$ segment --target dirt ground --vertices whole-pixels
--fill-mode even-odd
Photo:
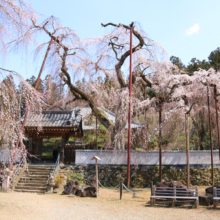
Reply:
[[[0,193],[0,219],[3,220],[47,220],[94,219],[151,219],[173,219],[177,220],[182,219],[188,219],[192,220],[197,219],[204,219],[209,220],[220,219],[220,204],[218,209],[214,210],[210,207],[205,207],[201,206],[197,209],[191,206],[183,207],[178,207],[172,208],[167,206],[161,207],[157,206],[153,207],[149,206],[150,189],[144,192],[139,193],[134,199],[132,194],[126,191],[123,191],[123,196],[122,200],[119,200],[119,190],[112,190],[100,189],[99,198],[80,198],[72,195],[48,194],[43,195],[31,193],[20,193],[16,192],[4,193]],[[201,187],[198,191],[203,192],[205,187]]]

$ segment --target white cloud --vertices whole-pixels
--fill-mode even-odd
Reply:
[[[196,24],[194,25],[186,31],[186,35],[191,35],[198,32],[200,28],[199,25],[200,24]]]

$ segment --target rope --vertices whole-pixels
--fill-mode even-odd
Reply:
[[[105,189],[109,190],[113,190],[117,188],[119,187],[117,186],[121,185],[119,183],[116,187],[109,189],[111,188],[107,188],[102,185],[100,181],[98,181],[100,186]]]
[[[136,192],[134,192],[129,189],[123,184],[123,187],[128,191],[134,194],[134,193],[137,194],[148,190],[150,188],[147,188],[144,190]]]
[[[123,184],[121,185],[128,191],[134,194],[136,194],[144,192],[148,190],[150,188],[147,188],[144,190],[136,192],[132,191],[129,189]],[[119,187],[120,183],[115,187],[113,188],[107,188],[102,185],[100,181],[98,181],[100,186],[105,189],[109,190],[113,190]]]
[[[132,193],[136,193],[134,192],[129,189],[123,184],[123,187],[128,191]]]

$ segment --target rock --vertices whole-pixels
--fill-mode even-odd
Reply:
[[[54,191],[53,189],[53,193],[58,193],[58,189],[55,189]]]
[[[200,205],[209,206],[213,204],[213,196],[209,194],[210,195],[205,195],[199,196],[199,203]]]
[[[186,187],[185,187],[181,181],[173,181],[169,182],[161,182],[156,186],[159,187],[164,187],[163,191],[162,189],[157,189],[156,187],[156,191],[159,190],[161,190],[156,193],[159,194],[159,192],[163,194],[166,193],[167,196],[169,196],[168,186],[169,187],[174,187],[174,185],[178,188],[180,188],[176,194],[178,197],[178,194],[181,194],[181,191],[187,191]],[[191,195],[191,193],[189,190],[189,194]],[[172,191],[171,193],[170,195],[172,195]]]
[[[83,191],[82,189],[78,189],[75,191],[75,195],[81,197],[82,197]]]
[[[77,180],[72,180],[68,181],[66,185],[64,187],[64,194],[75,194],[76,192],[79,188],[79,184]]]
[[[71,180],[69,181],[68,181],[66,185],[64,187],[64,194],[71,194],[81,197],[96,197],[96,188],[92,186],[90,187],[84,188],[86,189],[81,189],[79,188],[79,184],[77,180]],[[93,183],[96,183],[95,176],[93,179]]]
[[[169,187],[170,183],[171,182],[167,182],[163,181],[165,182],[161,182],[156,186],[159,187]]]
[[[174,185],[178,188],[186,188],[181,181],[171,181],[169,185],[169,187],[174,187]]]
[[[84,189],[81,195],[81,197],[96,197],[96,188],[91,186],[92,187],[88,187]]]
[[[209,194],[213,195],[213,187],[209,187],[205,189],[206,193],[206,195]],[[214,185],[214,187],[219,188],[220,188],[220,185]]]

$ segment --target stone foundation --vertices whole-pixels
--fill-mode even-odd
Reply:
[[[150,167],[146,166],[131,166],[131,187],[150,187],[150,182],[153,181],[156,185],[159,181],[159,167],[157,166]],[[127,166],[103,166],[101,165],[98,167],[99,171],[99,179],[102,184],[106,187],[112,187],[118,185],[120,180],[126,183],[127,170]],[[191,185],[198,186],[207,186],[211,185],[211,168],[190,168],[190,177]],[[87,185],[91,185],[92,179],[95,175],[95,166],[64,166],[60,169],[69,175],[72,173],[80,173],[85,176],[83,182]],[[164,166],[162,171],[163,175],[163,181],[181,181],[186,186],[186,169],[176,169],[168,166]],[[215,168],[214,170],[215,180],[215,185],[220,184],[220,168]]]

